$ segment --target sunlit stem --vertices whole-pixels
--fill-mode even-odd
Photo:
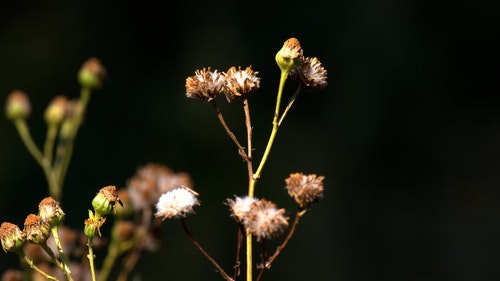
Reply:
[[[45,278],[49,280],[58,281],[60,281],[56,278],[48,274],[39,268],[34,264],[33,260],[26,256],[24,252],[20,252],[19,255],[30,267],[31,268],[40,274]]]
[[[257,181],[260,177],[264,166],[266,162],[270,152],[276,136],[279,127],[278,120],[281,103],[281,99],[284,88],[289,72],[286,70],[282,70],[281,73],[279,86],[277,96],[275,110],[272,123],[273,125],[272,131],[270,136],[265,150],[259,165],[249,184],[248,194],[249,198],[254,196],[255,189],[255,185]],[[247,272],[246,270],[247,281],[252,281],[253,277],[252,244],[252,237],[250,233],[246,233],[246,258]]]
[[[48,247],[46,243],[42,243],[44,244],[40,244],[40,245],[50,257],[54,262],[61,270],[64,274],[67,280],[69,281],[73,281],[73,279],[71,275],[71,272],[68,265],[57,258],[52,250]]]
[[[91,271],[92,281],[96,281],[95,267],[94,264],[94,257],[92,243],[92,238],[88,238],[88,244],[87,242],[88,248],[88,253],[87,257],[89,260],[90,269]]]

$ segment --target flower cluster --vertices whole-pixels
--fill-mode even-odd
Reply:
[[[37,244],[45,244],[48,238],[50,237],[52,228],[61,225],[62,222],[65,215],[58,202],[51,197],[47,197],[42,200],[39,205],[39,214],[30,214],[26,217],[22,232],[18,226],[9,222],[3,222],[0,227],[0,240],[4,251],[17,252],[21,251],[26,242]]]
[[[185,85],[187,97],[196,99],[201,101],[210,102],[214,100],[219,94],[224,94],[229,102],[236,98],[246,98],[249,93],[260,88],[260,78],[257,76],[258,72],[252,70],[251,66],[246,67],[243,71],[239,66],[237,70],[233,65],[227,72],[210,71],[210,67],[195,71],[195,75],[187,78]]]

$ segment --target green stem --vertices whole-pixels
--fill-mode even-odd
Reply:
[[[283,112],[281,118],[279,119],[278,126],[279,127],[284,119],[286,115],[290,109],[296,99],[303,88],[301,83],[298,87],[297,89],[291,98]]]
[[[94,263],[94,257],[92,245],[92,239],[90,238],[88,238],[88,253],[87,257],[89,260],[90,269],[91,271],[92,281],[96,281],[96,277]]]
[[[39,149],[35,143],[32,138],[25,120],[23,119],[14,119],[14,124],[23,142],[30,153],[38,163],[45,171],[50,169],[50,163],[44,157],[42,153]]]
[[[285,83],[287,79],[288,75],[288,71],[282,71],[281,74],[279,87],[278,91],[275,111],[272,124],[273,124],[273,128],[267,144],[267,145],[260,163],[254,175],[253,176],[253,180],[250,185],[248,195],[253,197],[254,193],[255,185],[256,181],[260,178],[263,168],[266,162],[270,152],[276,136],[279,126],[278,121],[280,105],[281,105],[281,99]]]
[[[273,128],[270,136],[265,150],[260,163],[256,171],[251,180],[249,185],[248,196],[253,198],[255,190],[255,185],[257,181],[260,177],[264,166],[266,162],[270,152],[276,136],[279,127],[278,120],[281,103],[281,99],[283,91],[289,72],[290,71],[282,70],[281,73],[279,87],[276,102],[275,110],[273,118]],[[253,277],[252,271],[253,267],[252,254],[252,237],[250,233],[246,233],[246,257],[247,269],[246,273],[247,277],[247,281],[252,281]]]
[[[25,262],[34,270],[40,274],[48,280],[59,281],[57,278],[48,274],[36,266],[32,260],[23,253],[25,252],[20,252],[22,253],[18,253]]]
[[[57,258],[52,250],[48,247],[46,243],[40,245],[51,258],[58,267],[59,267],[66,277],[68,281],[73,281],[73,279],[71,275],[71,272],[67,264],[63,262]]]
[[[69,261],[68,260],[68,259],[64,253],[61,242],[59,237],[58,230],[57,226],[53,227],[52,226],[51,230],[56,246],[62,261],[67,265]],[[71,275],[71,272],[69,268],[68,269],[68,270]]]
[[[54,124],[48,124],[47,133],[45,142],[44,147],[44,155],[48,162],[52,164],[53,156],[53,151],[56,137],[57,137],[58,126]]]

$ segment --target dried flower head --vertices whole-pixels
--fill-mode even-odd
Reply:
[[[29,214],[25,219],[23,232],[24,232],[27,241],[34,244],[41,244],[46,242],[50,235],[50,226],[48,222],[42,220],[40,216],[33,214]]]
[[[245,70],[241,70],[241,65],[236,71],[236,67],[233,66],[227,71],[226,76],[226,90],[225,92],[227,100],[230,101],[237,97],[244,97],[254,90],[258,89],[260,86],[260,78],[256,76],[259,73],[252,70],[251,66],[247,66]]]
[[[257,237],[258,242],[264,239],[270,239],[282,234],[284,230],[288,225],[288,217],[284,217],[285,209],[277,209],[276,205],[272,202],[264,199],[260,199],[250,205],[250,209],[243,220],[243,224],[247,232]]]
[[[210,71],[210,67],[200,70],[196,70],[194,76],[187,77],[185,86],[186,90],[186,96],[189,98],[193,98],[197,99],[201,101],[207,101],[209,102],[216,98],[218,95],[225,91],[225,77],[223,73],[219,73],[217,70],[213,71]]]
[[[296,202],[300,208],[307,208],[313,203],[317,202],[323,195],[323,176],[317,176],[314,174],[305,175],[301,173],[293,173],[285,180],[286,184],[286,188],[289,194]]]
[[[28,117],[31,113],[31,105],[27,94],[22,91],[18,90],[13,90],[9,95],[6,102],[6,118],[13,120],[20,119],[24,119]]]
[[[161,195],[156,206],[157,211],[155,214],[156,217],[159,217],[163,220],[170,218],[183,217],[190,213],[194,213],[193,207],[200,204],[196,196],[199,195],[191,189],[184,187],[179,187]]]
[[[106,70],[98,58],[93,57],[84,62],[78,74],[78,80],[80,84],[84,87],[91,89],[97,89],[101,87],[103,81],[106,76]]]
[[[55,200],[51,197],[45,197],[39,204],[39,214],[38,214],[42,220],[48,222],[51,227],[60,225],[62,222],[64,218],[65,214],[61,208],[59,202]]]
[[[292,70],[297,67],[302,63],[303,51],[297,38],[290,38],[284,42],[283,46],[277,53],[275,58],[278,65],[282,71],[290,72]]]
[[[229,199],[227,199],[228,204],[230,208],[232,217],[239,222],[243,222],[244,218],[246,218],[249,211],[250,211],[252,204],[253,204],[258,201],[257,199],[253,197],[246,196],[244,197],[235,197],[235,200]]]
[[[306,91],[322,90],[326,87],[327,83],[327,72],[316,57],[311,58],[305,58],[303,63],[298,67],[290,72],[290,76],[298,80],[303,86]]]
[[[161,164],[149,163],[144,166],[138,168],[135,174],[127,183],[127,189],[132,208],[135,210],[139,210],[152,207],[157,202],[160,195],[180,186],[186,186],[192,189],[193,185],[190,176],[186,173],[175,173],[169,168]]]
[[[5,252],[9,251],[14,252],[20,251],[25,243],[26,239],[24,234],[17,225],[7,222],[3,222],[0,226],[0,238],[2,247]]]
[[[92,202],[93,207],[97,215],[102,216],[109,214],[113,211],[116,206],[116,203],[119,203],[122,207],[123,205],[118,195],[118,193],[115,186],[107,186],[100,189],[99,193],[95,196]]]

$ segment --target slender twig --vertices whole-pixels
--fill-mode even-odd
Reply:
[[[252,144],[252,127],[248,100],[246,97],[243,101],[243,104],[245,116],[245,122],[247,133],[247,156],[246,160],[248,173],[249,185],[251,184],[253,176],[252,152],[253,149]]]
[[[279,127],[290,109],[296,99],[303,88],[302,84],[299,84],[298,88],[290,99],[279,120],[278,125]]]
[[[69,262],[68,258],[65,254],[63,250],[62,246],[58,232],[58,228],[59,227],[55,226],[51,228],[51,231],[58,251],[60,256],[63,263],[67,265]],[[67,269],[71,275],[71,273],[69,267]]]
[[[281,244],[277,247],[273,255],[264,263],[259,267],[261,267],[258,278],[257,277],[256,281],[260,280],[265,270],[270,268],[272,264],[291,239],[298,225],[301,218],[306,212],[308,210],[304,210],[298,209],[294,219],[294,221],[290,230],[288,234]]]
[[[54,262],[61,270],[64,274],[68,281],[73,281],[73,279],[71,275],[71,272],[67,264],[58,259],[53,252],[50,247],[48,247],[46,243],[42,243],[44,244],[40,244],[40,245],[50,257]]]
[[[237,146],[239,155],[243,158],[244,161],[248,161],[248,157],[243,147],[239,142],[234,134],[230,129],[224,119],[222,113],[218,107],[216,101],[212,99],[211,103],[214,107],[217,116],[220,122],[231,139],[235,144]]]
[[[191,241],[200,253],[208,259],[209,261],[216,269],[225,280],[230,281],[234,281],[234,279],[230,277],[214,259],[210,256],[196,240],[192,234],[192,233],[186,223],[184,218],[181,218],[180,221],[183,229],[186,234]]]
[[[243,240],[244,226],[240,224],[238,224],[237,240],[236,257],[235,263],[233,267],[234,267],[234,272],[233,279],[236,280],[240,274],[240,266],[241,268],[240,256],[242,245]]]
[[[48,274],[39,268],[34,264],[33,260],[26,256],[24,252],[19,252],[21,253],[18,253],[23,260],[34,270],[40,274],[48,280],[59,281],[57,278]]]

